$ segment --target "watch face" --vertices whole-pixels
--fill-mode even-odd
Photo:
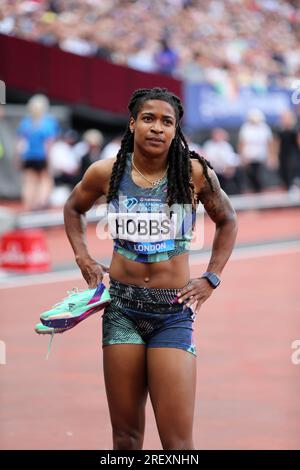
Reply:
[[[210,279],[214,286],[218,286],[220,282],[219,278],[215,275],[214,274],[210,274]]]
[[[212,287],[216,288],[220,283],[220,279],[214,273],[208,272],[206,273],[204,273],[203,276],[204,277],[207,279],[212,286]]]

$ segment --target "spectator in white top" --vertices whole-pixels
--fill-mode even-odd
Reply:
[[[273,142],[271,129],[265,121],[265,115],[258,109],[253,109],[248,112],[247,120],[240,128],[238,140],[238,149],[241,159],[243,165],[250,184],[255,192],[261,192],[263,188],[262,175],[262,171],[266,164],[269,164],[272,158],[272,142]]]
[[[87,150],[86,154],[82,157],[81,162],[80,178],[81,180],[84,174],[91,164],[101,159],[101,153],[103,145],[104,138],[102,133],[97,129],[88,129],[83,135],[83,140],[87,145]]]
[[[205,156],[210,162],[212,164],[217,175],[222,189],[228,194],[237,194],[241,192],[241,179],[239,169],[240,160],[238,155],[236,154],[232,145],[228,142],[229,138],[228,132],[221,128],[212,129],[211,140],[206,141],[203,147],[203,151]]]
[[[115,138],[105,145],[101,153],[101,159],[105,159],[112,158],[116,157],[121,145],[122,136],[120,135],[119,135],[115,137]]]
[[[65,134],[53,144],[49,152],[49,168],[54,179],[56,185],[67,185],[71,190],[79,182],[79,165],[74,150],[74,144],[77,140],[78,136],[74,130],[70,129],[64,133]]]

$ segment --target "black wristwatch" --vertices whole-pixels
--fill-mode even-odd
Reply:
[[[202,274],[201,278],[206,278],[207,280],[214,289],[219,285],[221,281],[220,279],[215,273],[211,272],[206,272]]]

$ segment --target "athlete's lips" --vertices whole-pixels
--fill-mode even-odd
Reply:
[[[166,142],[162,139],[157,137],[150,137],[145,140],[156,143],[162,143]]]

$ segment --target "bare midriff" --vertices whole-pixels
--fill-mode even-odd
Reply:
[[[184,287],[188,283],[190,278],[189,259],[189,253],[183,253],[173,257],[170,259],[165,261],[149,263],[141,263],[129,259],[114,251],[109,270],[110,277],[120,282],[124,283],[153,288],[164,288],[175,289]]]

